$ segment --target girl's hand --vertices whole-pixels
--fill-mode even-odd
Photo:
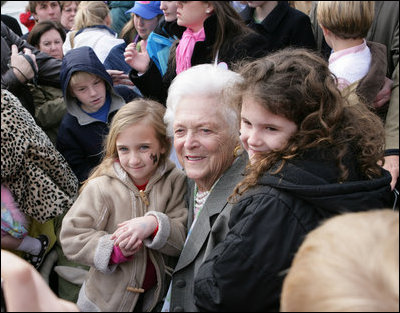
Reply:
[[[137,249],[144,239],[148,237],[153,233],[157,226],[157,220],[155,216],[150,215],[142,217],[134,218],[119,224],[117,229],[111,237],[115,245],[118,245],[126,250],[132,250]]]
[[[127,258],[133,255],[139,251],[142,247],[143,245],[144,244],[140,243],[132,249],[126,250],[128,249],[126,249],[120,245],[119,247],[121,251],[122,254]]]
[[[142,73],[146,72],[149,66],[150,60],[149,56],[147,52],[148,51],[142,52],[138,52],[136,49],[136,45],[135,43],[131,43],[126,47],[124,55],[125,59],[125,62],[137,71],[137,72]]]

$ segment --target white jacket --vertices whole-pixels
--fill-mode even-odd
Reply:
[[[92,48],[102,63],[104,63],[104,61],[113,47],[120,44],[125,40],[117,38],[117,34],[110,29],[104,25],[96,26],[85,28],[77,33],[73,40],[73,45],[71,45],[71,33],[75,33],[73,31],[68,32],[65,41],[63,45],[63,49],[64,55],[71,49],[83,46],[88,46]]]

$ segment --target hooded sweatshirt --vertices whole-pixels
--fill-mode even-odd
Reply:
[[[386,170],[382,170],[382,176],[374,179],[367,179],[361,175],[352,157],[348,158],[349,179],[342,183],[338,182],[338,169],[334,162],[323,158],[317,154],[288,162],[278,174],[273,174],[273,170],[265,173],[258,181],[258,185],[244,194],[233,208],[229,224],[230,230],[225,240],[218,245],[200,267],[195,280],[194,296],[200,311],[279,311],[280,294],[284,277],[298,248],[307,234],[324,220],[337,214],[389,207],[391,194],[390,187],[391,176]]]
[[[67,160],[80,182],[84,181],[88,177],[90,170],[100,163],[102,155],[102,146],[105,136],[108,134],[110,121],[115,114],[125,103],[123,99],[114,91],[112,79],[105,69],[103,65],[97,57],[92,48],[85,46],[70,50],[64,57],[60,74],[60,79],[63,92],[64,100],[66,102],[67,112],[64,116],[59,129],[57,141],[57,148]],[[106,82],[107,98],[109,101],[109,110],[106,114],[107,118],[107,122],[102,121],[91,116],[83,111],[79,105],[77,99],[71,96],[68,90],[69,84],[72,74],[79,71],[90,73],[97,75]]]

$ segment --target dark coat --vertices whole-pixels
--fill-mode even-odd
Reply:
[[[60,77],[67,109],[59,128],[57,140],[57,148],[67,160],[80,182],[86,180],[90,171],[99,164],[102,156],[103,142],[109,130],[109,124],[115,114],[125,103],[123,99],[113,91],[113,86],[112,79],[96,55],[92,48],[84,46],[69,51],[64,57]],[[108,115],[108,123],[96,119],[83,112],[79,106],[76,99],[71,97],[68,92],[68,86],[72,74],[78,71],[89,72],[100,77],[106,82],[107,92],[111,99],[110,109]]]
[[[38,84],[49,85],[60,89],[60,82],[59,77],[61,65],[61,60],[52,57],[45,53],[40,51],[23,40],[10,29],[1,21],[1,87],[8,90],[18,97],[21,102],[28,111],[34,116],[34,107],[33,98],[26,84],[21,84],[15,75],[12,69],[7,68],[10,60],[11,52],[11,47],[14,43],[20,52],[25,48],[29,48],[35,56],[38,67],[38,71],[37,80]]]
[[[304,13],[289,6],[289,4],[285,1],[278,1],[278,4],[264,20],[259,24],[255,22],[253,17],[254,15],[255,8],[246,7],[240,14],[248,26],[264,36],[268,43],[266,48],[268,53],[291,46],[313,49],[316,49],[316,45],[312,29],[310,18]]]
[[[151,61],[148,70],[142,75],[138,77],[137,71],[132,70],[129,75],[131,80],[139,89],[144,96],[152,98],[165,105],[168,89],[172,81],[176,76],[176,71],[175,62],[169,61],[167,71],[163,77],[161,75],[155,63]],[[218,63],[225,62],[230,68],[233,63],[244,58],[257,58],[266,55],[266,43],[263,37],[255,32],[248,35],[244,38],[237,37],[236,40],[224,43],[229,47],[219,52]],[[217,17],[212,15],[204,21],[204,28],[206,37],[205,41],[196,42],[191,60],[191,66],[202,64],[213,63],[214,61],[212,54],[213,45],[216,39]],[[172,49],[170,59],[176,57]]]
[[[389,205],[391,176],[387,171],[383,170],[382,177],[370,180],[364,179],[352,167],[349,182],[337,183],[338,172],[335,163],[315,157],[311,159],[297,160],[286,165],[281,173],[275,175],[267,173],[259,180],[259,184],[243,195],[232,209],[229,224],[230,229],[224,241],[218,244],[200,267],[195,281],[194,292],[196,304],[203,311],[279,311],[280,295],[285,272],[290,266],[295,253],[306,235],[325,219],[343,212],[354,212],[387,207]]]

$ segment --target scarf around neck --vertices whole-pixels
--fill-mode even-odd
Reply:
[[[204,28],[195,33],[191,30],[188,27],[183,34],[181,39],[177,47],[176,52],[176,75],[183,71],[191,67],[191,60],[195,44],[198,41],[204,41],[205,37],[205,33]]]

